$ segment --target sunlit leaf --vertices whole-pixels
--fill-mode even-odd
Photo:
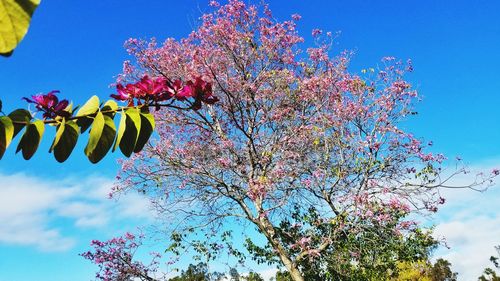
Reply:
[[[0,0],[0,55],[9,56],[27,33],[33,13],[39,4],[41,0]]]
[[[126,125],[126,115],[124,111],[122,111],[119,125],[118,130],[117,137],[112,151],[114,152],[119,146],[120,143],[122,139],[123,135],[125,131]]]
[[[108,152],[112,146],[115,138],[116,132],[115,125],[112,118],[104,114],[105,124],[100,138],[98,143],[93,151],[88,155],[87,155],[89,159],[92,163],[96,163],[100,161]]]
[[[88,116],[90,117],[84,118],[78,118],[76,122],[77,122],[77,124],[81,129],[81,133],[83,133],[89,128],[93,121],[94,120],[90,116],[94,114],[99,110],[99,99],[98,97],[94,95],[80,108],[75,116],[79,117],[84,116]]]
[[[49,150],[49,153],[52,153],[53,150],[56,145],[57,145],[63,134],[65,129],[65,119],[62,119],[62,121],[57,127],[56,134],[52,144]]]
[[[89,134],[89,140],[86,147],[84,151],[87,156],[88,156],[93,152],[97,145],[101,137],[105,124],[104,115],[100,112],[98,112],[95,117]]]
[[[14,127],[12,121],[9,117],[3,116],[1,117],[0,118],[0,159],[2,158],[4,154],[6,149],[10,144],[12,140],[14,133]]]
[[[108,100],[103,106],[101,110],[103,113],[103,114],[108,116],[112,118],[114,118],[115,115],[118,108],[118,104],[113,100]]]

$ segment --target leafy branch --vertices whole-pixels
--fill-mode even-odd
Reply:
[[[35,119],[31,112],[25,109],[17,109],[7,115],[2,112],[2,102],[0,101],[0,129],[0,160],[14,138],[24,129],[23,133],[17,146],[16,153],[21,152],[24,159],[29,160],[36,152],[44,134],[46,125],[56,126],[56,133],[49,150],[58,162],[66,161],[74,149],[81,134],[89,130],[89,137],[84,150],[85,154],[92,163],[98,163],[110,150],[114,151],[118,149],[127,157],[142,150],[150,138],[155,128],[155,120],[150,111],[150,106],[155,108],[168,107],[184,110],[198,110],[202,103],[212,104],[219,100],[212,95],[211,84],[197,78],[195,82],[189,81],[184,84],[179,80],[174,82],[162,77],[154,79],[145,76],[138,82],[134,84],[129,84],[125,87],[117,85],[118,95],[111,96],[120,101],[128,101],[128,106],[119,106],[115,100],[109,100],[102,104],[97,96],[92,96],[83,106],[75,108],[66,100],[59,100],[56,96],[57,91],[53,91],[45,95],[33,95],[32,99],[24,98],[27,102],[35,104],[38,111],[43,112],[44,119]],[[174,101],[184,101],[187,107],[175,106]],[[117,127],[114,120],[116,114],[121,114],[120,120]],[[75,109],[79,110],[74,114]]]

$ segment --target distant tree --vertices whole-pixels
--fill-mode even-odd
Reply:
[[[249,272],[247,276],[241,278],[244,280],[247,281],[264,281],[264,280],[261,276],[261,275],[255,272]]]
[[[456,281],[458,273],[451,271],[451,263],[448,261],[443,259],[439,259],[433,264],[427,260],[423,260],[410,262],[409,261],[403,262],[398,262],[397,270],[397,276],[391,280],[404,281]]]
[[[229,273],[230,281],[240,281],[241,277],[239,273],[236,268],[230,268]]]
[[[497,275],[496,271],[491,268],[485,268],[483,274],[477,279],[480,281],[500,281],[500,276],[498,275]],[[495,268],[500,269],[499,258],[500,260],[500,244],[499,246],[495,246],[495,248],[498,254],[498,256],[492,256],[491,255],[490,260],[493,264]]]
[[[478,279],[480,281],[500,281],[500,276],[497,276],[496,272],[492,269],[490,268],[486,268],[483,273]]]
[[[456,281],[457,279],[457,273],[452,271],[450,262],[444,259],[441,258],[436,260],[436,261],[432,267],[430,276],[431,274],[432,281]]]
[[[277,271],[275,275],[275,281],[293,281],[293,280],[289,272],[283,271]]]
[[[207,264],[201,262],[195,265],[190,264],[187,269],[182,271],[180,276],[169,279],[169,281],[214,281],[221,280],[224,274],[215,272],[214,274],[209,272]]]

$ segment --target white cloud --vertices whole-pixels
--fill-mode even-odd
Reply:
[[[494,246],[500,245],[500,210],[499,206],[500,198],[500,186],[497,184],[484,192],[479,192],[467,189],[449,190],[444,190],[442,194],[447,200],[447,204],[445,204],[437,214],[435,224],[436,222],[435,236],[439,238],[444,238],[450,249],[440,249],[435,255],[436,258],[442,257],[448,260],[452,263],[452,270],[459,272],[459,280],[477,280],[485,267],[492,267],[489,257],[496,254]],[[499,161],[488,161],[488,164],[476,165],[471,170],[489,172],[495,167],[499,167]],[[456,183],[465,183],[470,182],[470,178],[460,177]]]
[[[275,268],[271,268],[266,270],[260,271],[258,272],[264,280],[270,280],[271,278],[276,276],[276,272],[279,271]]]
[[[0,244],[33,246],[42,251],[65,251],[74,246],[78,237],[72,237],[65,233],[69,223],[70,228],[98,228],[123,219],[139,219],[144,222],[152,218],[148,200],[136,194],[125,195],[118,201],[106,199],[113,181],[97,176],[92,176],[82,179],[69,178],[58,180],[49,180],[23,174],[5,175],[0,173]]]

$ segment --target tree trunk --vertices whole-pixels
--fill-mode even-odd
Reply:
[[[292,261],[290,257],[288,256],[286,251],[277,239],[274,238],[275,231],[272,225],[266,217],[261,217],[258,222],[258,226],[264,234],[272,246],[276,251],[283,264],[287,270],[290,274],[292,280],[297,281],[304,281],[304,279],[296,264]]]
[[[301,273],[298,269],[296,265],[286,256],[282,256],[280,253],[280,258],[284,264],[291,276],[292,280],[297,281],[304,281],[304,279]]]

